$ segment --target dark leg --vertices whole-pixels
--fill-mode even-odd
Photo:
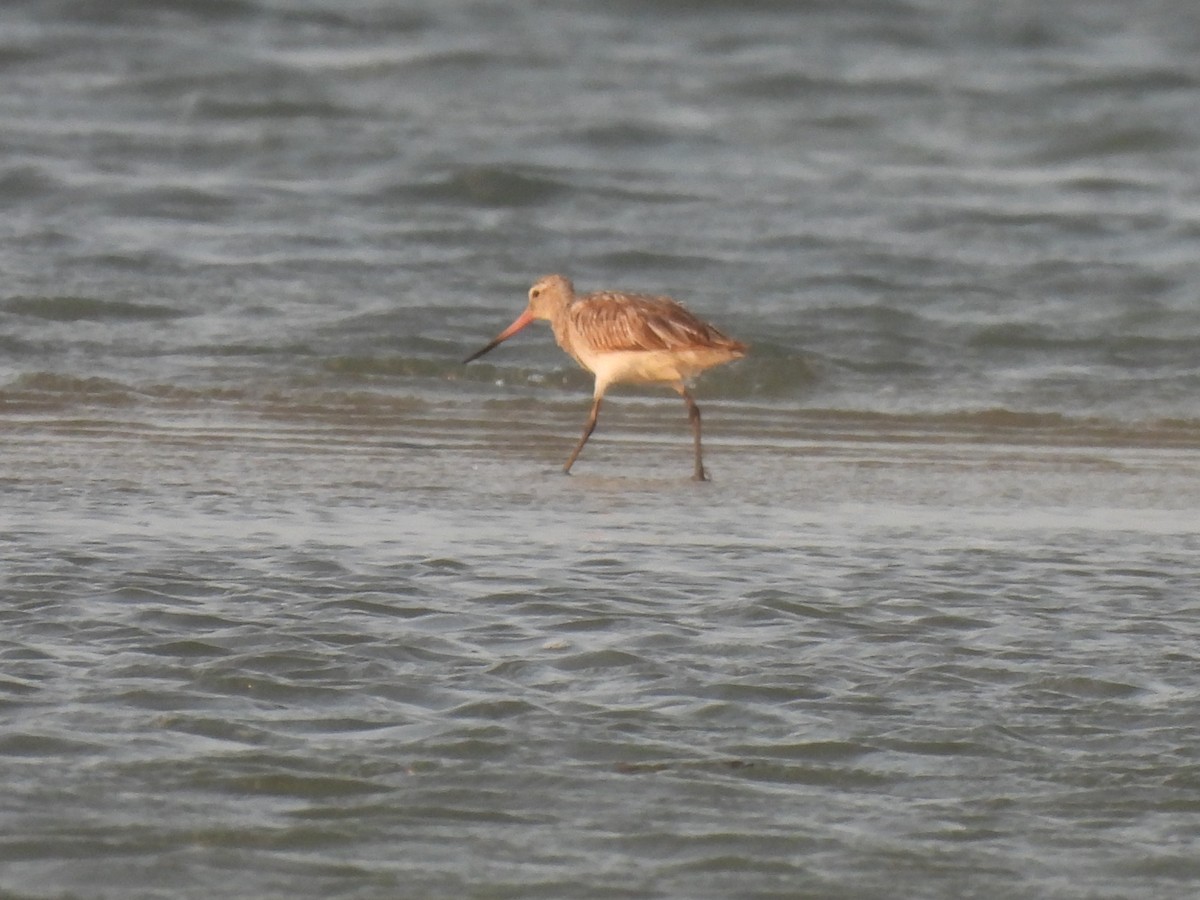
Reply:
[[[580,440],[564,466],[564,473],[569,474],[572,466],[595,428],[602,399],[602,396],[597,396],[594,400]]]
[[[700,411],[689,391],[684,386],[678,389],[688,406],[688,417],[694,434],[694,469],[693,480],[704,481],[708,479],[702,463],[701,440],[701,416]]]

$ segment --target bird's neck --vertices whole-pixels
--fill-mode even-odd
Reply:
[[[570,303],[565,303],[554,308],[549,318],[550,324],[557,344],[567,353],[578,360],[578,357],[574,350],[569,323],[569,315]]]

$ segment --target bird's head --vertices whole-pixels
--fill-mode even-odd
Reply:
[[[480,357],[523,329],[536,319],[550,320],[562,309],[571,302],[573,295],[573,284],[567,277],[555,274],[540,277],[528,291],[528,306],[517,319],[486,345],[465,359],[463,363],[468,363]]]

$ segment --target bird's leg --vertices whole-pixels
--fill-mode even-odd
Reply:
[[[685,386],[680,385],[677,389],[687,404],[689,421],[692,427],[694,438],[694,469],[693,480],[704,481],[708,479],[702,463],[701,438],[701,416],[700,411],[692,396]]]
[[[595,428],[602,399],[602,395],[597,394],[594,399],[581,438],[563,468],[564,474],[569,474],[572,466]]]

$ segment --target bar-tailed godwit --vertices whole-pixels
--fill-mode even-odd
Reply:
[[[561,275],[546,275],[531,286],[527,308],[516,320],[485,346],[464,360],[468,364],[538,319],[548,320],[558,345],[595,377],[593,401],[581,438],[562,469],[568,474],[595,427],[602,399],[609,386],[616,383],[666,383],[685,399],[694,438],[694,479],[708,479],[702,463],[700,413],[687,384],[705,369],[743,357],[747,348],[698,318],[671,297],[607,291],[576,296],[571,280]]]

